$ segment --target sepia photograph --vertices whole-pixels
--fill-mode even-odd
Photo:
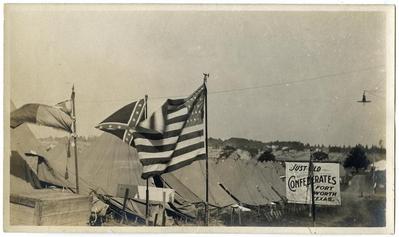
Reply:
[[[329,233],[394,234],[394,131],[395,5],[331,5],[115,4],[4,4],[4,90],[3,211],[4,229],[8,232],[152,232],[267,233]]]

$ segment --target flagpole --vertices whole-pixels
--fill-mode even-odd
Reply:
[[[147,176],[146,181],[146,203],[145,216],[146,226],[150,225],[149,224],[149,218],[148,220],[149,214],[149,181]],[[145,109],[144,118],[147,119],[147,103],[148,95],[145,95]]]
[[[205,139],[206,159],[206,192],[205,211],[205,226],[208,226],[209,224],[209,201],[208,197],[209,191],[209,187],[208,182],[209,184],[208,173],[208,131],[207,110],[207,79],[209,76],[209,72],[208,74],[204,73],[204,77],[203,81],[204,87],[204,108],[205,116],[204,114],[205,120]]]
[[[309,172],[310,176],[311,194],[311,205],[312,221],[313,227],[315,227],[316,215],[315,206],[314,189],[314,168],[313,159],[313,155],[311,152],[309,163]]]
[[[77,146],[77,131],[76,127],[75,104],[75,95],[74,86],[73,84],[71,97],[72,103],[72,108],[73,126],[73,130],[74,148],[75,164],[75,168],[76,186],[76,193],[79,194],[79,182],[78,169],[78,165]]]

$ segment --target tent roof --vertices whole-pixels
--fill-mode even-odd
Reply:
[[[13,150],[10,157],[10,192],[15,194],[20,193],[25,193],[33,191],[36,188],[40,188],[40,184],[38,178],[27,163],[22,156],[20,152]]]
[[[73,189],[75,188],[75,181],[74,177],[71,173],[74,168],[74,160],[72,156],[67,162],[66,153],[66,146],[59,144],[49,151],[45,151],[43,155],[47,160],[49,164],[53,169],[57,176],[55,178],[47,168],[41,166],[39,171],[38,176],[40,180],[55,185],[67,187]],[[68,167],[69,179],[65,179],[65,175],[66,167],[68,161]]]
[[[206,193],[205,178],[205,163],[204,159],[199,161],[196,161],[189,165],[170,173],[163,174],[162,177],[165,181],[173,179],[169,176],[175,176],[178,180],[192,191],[199,199],[204,201]],[[220,178],[217,173],[211,165],[209,165],[209,197],[209,204],[214,206],[221,207],[226,207],[237,202],[225,192],[219,185]],[[177,186],[171,187],[177,190],[180,188]]]
[[[141,164],[139,162],[136,150],[120,140],[119,138],[107,133],[103,133],[89,149],[80,156],[79,161],[79,171],[80,175],[83,179],[97,187],[99,187],[107,194],[115,196],[117,192],[117,188],[118,184],[137,185],[146,186],[146,181],[141,178],[142,168]]]
[[[24,175],[25,182],[32,183],[34,188],[39,188],[40,184],[39,180],[43,180],[39,176],[45,175],[46,179],[54,181],[52,183],[62,186],[66,186],[61,175],[57,173],[54,173],[53,169],[46,158],[46,153],[41,143],[37,139],[27,124],[23,124],[15,128],[10,130],[11,156],[10,168],[11,168],[11,179],[13,183],[16,182],[22,184],[20,179]],[[28,156],[27,153],[34,153],[42,157],[40,159],[36,156]],[[11,191],[17,188],[18,185],[12,185]],[[13,102],[11,102],[11,110],[15,109]],[[24,190],[28,191],[27,186]]]
[[[138,159],[136,150],[120,140],[119,138],[107,133],[103,133],[86,149],[82,152],[78,153],[79,171],[79,186],[81,192],[89,193],[93,189],[102,194],[116,196],[118,184],[138,186],[142,186],[146,185],[146,181],[141,178],[142,167]],[[72,146],[71,157],[67,159],[67,145],[59,144],[47,153],[50,164],[59,172],[64,173],[67,165],[69,176],[69,183],[75,188],[75,166]],[[79,147],[79,143],[76,145]]]
[[[281,201],[281,196],[285,195],[284,183],[279,177],[270,164],[266,165],[263,163],[258,163],[253,160],[246,161],[239,159],[229,159],[220,160],[215,166],[218,173],[221,174],[221,183],[238,199],[243,203],[251,205],[265,205],[271,202]]]
[[[256,200],[261,198],[257,191],[253,193],[254,189],[249,187],[253,185],[248,185],[248,181],[247,174],[246,170],[242,170],[243,167],[239,166],[239,164],[233,159],[225,159],[219,161],[215,166],[217,171],[221,177],[220,183],[222,183],[225,188],[238,199],[242,202],[248,204],[254,205],[258,205],[260,203]]]
[[[265,162],[261,163],[257,164],[261,166],[266,170],[263,171],[263,175],[265,175],[269,183],[278,193],[280,195],[284,197],[286,196],[286,187],[285,183],[280,177],[285,175],[285,169],[280,163],[276,162]]]
[[[163,175],[162,179],[169,187],[175,190],[176,194],[180,196],[181,198],[190,203],[199,203],[203,201],[177,178],[172,174],[168,174],[170,175]]]
[[[31,157],[28,157],[24,154],[29,152],[34,151],[38,153],[42,152],[40,145],[28,127],[26,123],[14,129],[10,129],[10,146],[11,150],[10,159],[10,193],[20,193],[29,192],[36,188],[40,188],[40,184],[36,174],[32,171],[31,167],[27,161],[29,161],[33,166],[33,161],[36,160]],[[15,109],[15,105],[11,101],[11,111]]]

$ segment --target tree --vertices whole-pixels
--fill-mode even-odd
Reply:
[[[379,145],[382,150],[384,145],[383,139],[380,139],[379,141]]]
[[[258,158],[257,160],[260,162],[269,161],[275,161],[275,157],[271,150],[265,150]]]
[[[226,146],[223,147],[221,152],[220,154],[220,158],[228,158],[236,149],[234,147],[226,145]]]
[[[344,163],[344,167],[346,168],[348,167],[352,167],[356,169],[356,171],[357,173],[360,168],[367,168],[370,163],[370,162],[367,158],[365,151],[365,149],[360,145],[356,145],[355,147],[351,149]]]

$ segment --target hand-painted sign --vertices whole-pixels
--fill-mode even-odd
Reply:
[[[339,175],[339,163],[323,163],[313,162],[313,170],[314,196],[315,204],[322,205],[341,205]],[[309,174],[309,162],[286,162],[286,193],[289,204],[290,203],[312,204],[311,195],[311,180]]]

